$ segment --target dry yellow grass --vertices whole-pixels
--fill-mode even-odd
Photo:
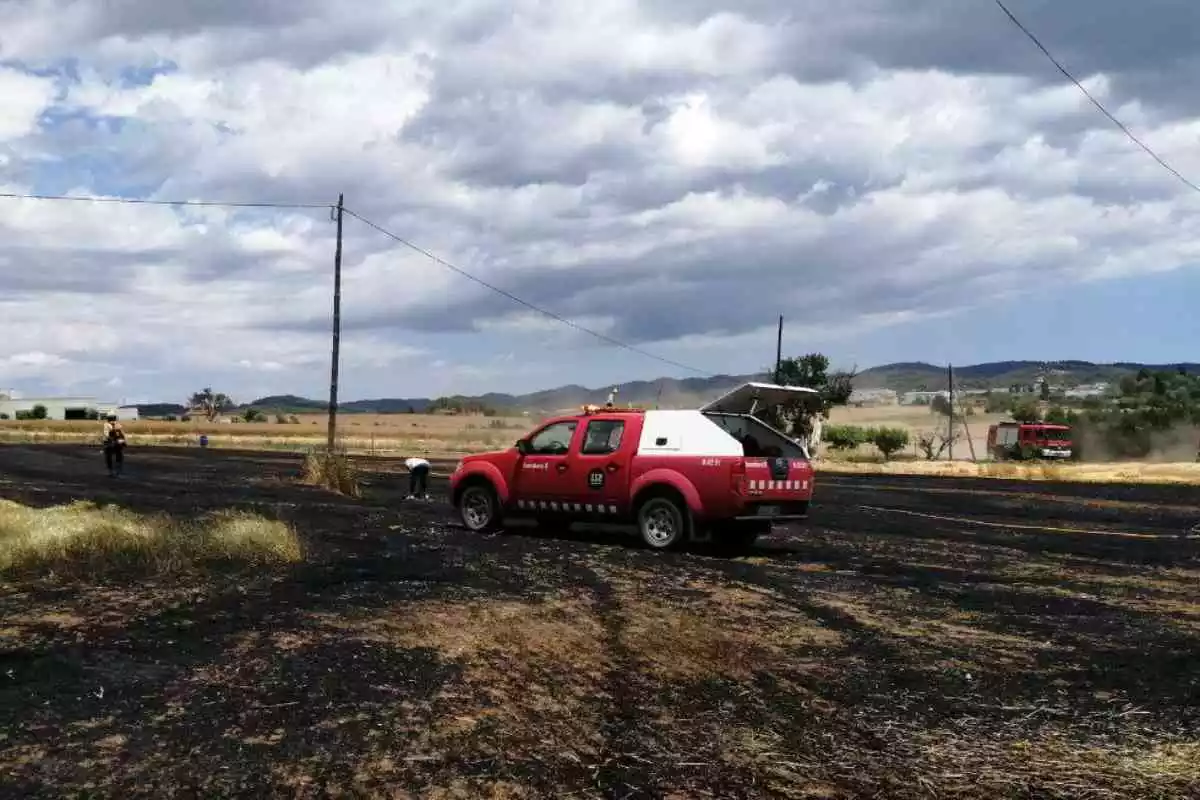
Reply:
[[[455,455],[508,446],[534,425],[536,420],[523,417],[500,417],[392,414],[342,414],[338,420],[338,441],[340,447],[350,452],[386,455],[421,452],[433,455]],[[198,446],[201,434],[207,436],[209,447],[309,450],[326,444],[326,415],[298,415],[298,423],[213,423],[195,420],[187,422],[141,421],[122,423],[131,445],[178,446]],[[100,422],[36,420],[0,421],[0,442],[29,443],[62,443],[99,441]]]
[[[485,729],[497,735],[496,749],[531,736],[556,759],[595,758],[602,745],[595,702],[609,666],[602,627],[588,600],[565,593],[530,602],[496,600],[466,603],[430,601],[387,608],[386,613],[360,614],[349,620],[340,615],[314,614],[319,629],[343,639],[436,650],[445,659],[462,665],[464,685],[445,689],[444,701],[474,695],[475,699],[456,714],[435,719],[426,732],[428,748],[439,751],[458,738]]]
[[[318,486],[343,495],[357,498],[362,496],[357,469],[345,453],[322,451],[317,451],[307,455],[303,465],[301,482],[314,486]]]
[[[1007,462],[933,461],[902,461],[883,463],[840,461],[823,458],[817,465],[818,471],[825,468],[839,472],[862,474],[909,475],[972,478],[1000,478],[1042,481],[1056,481],[1090,483],[1161,483],[1200,484],[1200,463],[1145,463],[1141,462],[1054,464]]]
[[[186,523],[164,516],[146,516],[115,507],[100,507],[88,502],[38,509],[0,498],[0,574],[51,574],[74,577],[140,574],[162,575],[184,572],[204,565],[259,566],[297,562],[303,557],[299,538],[286,524],[252,514],[231,511],[217,512]]]

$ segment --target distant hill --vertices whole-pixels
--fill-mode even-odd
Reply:
[[[1200,372],[1200,364],[1193,363],[1173,364],[1152,364],[1128,363],[1099,364],[1083,361],[1070,360],[1053,362],[1029,361],[1005,361],[953,367],[956,386],[965,389],[1006,388],[1013,384],[1029,384],[1046,372],[1052,384],[1078,385],[1100,382],[1116,382],[1126,375],[1135,373],[1144,368],[1152,371],[1184,369],[1189,372]],[[920,362],[909,362],[884,365],[863,371],[855,379],[855,388],[887,388],[902,392],[923,389],[934,390],[945,388],[947,381],[947,367]]]
[[[746,381],[766,379],[762,374],[746,374],[683,379],[669,378],[618,384],[618,402],[669,408],[690,406],[707,401]],[[494,393],[456,399],[463,402],[509,412],[552,413],[606,400],[613,386],[589,388],[577,384],[518,395]],[[903,392],[923,389],[938,390],[946,386],[946,367],[922,362],[902,362],[877,366],[860,372],[854,382],[858,389],[885,388]],[[1168,364],[1115,363],[1099,364],[1083,361],[1051,361],[1048,370],[1052,383],[1071,386],[1105,381],[1115,382],[1144,368],[1152,371],[1184,369],[1189,372],[1200,373],[1200,363]],[[970,389],[1006,388],[1015,383],[1030,384],[1047,368],[1044,361],[1004,361],[954,367],[957,388]],[[338,405],[342,413],[424,413],[433,404],[434,398],[382,398],[350,401]],[[291,395],[280,395],[260,398],[240,408],[252,407],[268,413],[321,413],[327,410],[327,402]],[[172,404],[150,404],[140,406],[142,416],[161,416],[181,413],[184,407]]]
[[[186,410],[185,406],[178,404],[162,403],[138,404],[138,410],[139,416],[146,417],[156,417],[179,416],[183,414]]]

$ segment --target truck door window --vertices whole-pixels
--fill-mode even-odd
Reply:
[[[576,421],[567,421],[550,425],[533,436],[530,441],[530,454],[541,455],[563,455],[567,453],[577,425]]]
[[[624,420],[593,420],[588,423],[581,451],[581,455],[606,455],[614,453],[619,450],[625,426]]]

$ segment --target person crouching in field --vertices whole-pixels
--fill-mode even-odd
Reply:
[[[409,493],[406,499],[411,500],[420,498],[428,501],[428,479],[431,469],[430,463],[426,459],[419,457],[409,457],[404,463],[409,472]]]
[[[126,440],[124,432],[120,423],[115,415],[111,415],[106,418],[103,428],[103,445],[105,461],[110,477],[117,477],[123,469],[123,452],[126,445]]]

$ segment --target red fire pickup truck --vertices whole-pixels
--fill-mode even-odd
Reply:
[[[761,407],[796,399],[811,407],[821,400],[815,390],[750,382],[697,410],[641,410],[589,405],[580,414],[551,418],[507,450],[464,457],[451,477],[450,497],[468,530],[483,532],[499,528],[506,518],[519,517],[566,522],[635,523],[647,546],[665,550],[687,542],[716,540],[742,548],[750,546],[758,536],[769,531],[773,522],[805,519],[813,493],[814,470],[804,446],[752,415]]]

